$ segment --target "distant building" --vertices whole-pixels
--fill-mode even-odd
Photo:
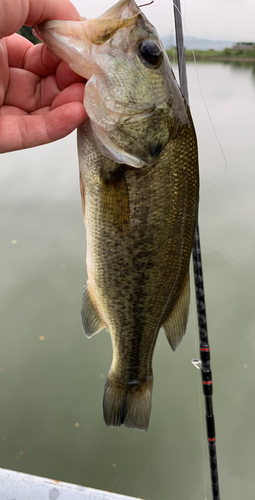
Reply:
[[[239,42],[235,44],[232,47],[233,50],[248,50],[255,49],[255,42]]]

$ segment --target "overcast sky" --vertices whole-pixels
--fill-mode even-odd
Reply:
[[[246,41],[255,41],[255,0],[181,0],[182,11],[186,27],[184,29],[185,33],[198,38],[205,38],[215,40]],[[150,21],[156,28],[161,36],[170,35],[173,31],[173,25],[172,0],[154,0],[154,4],[143,8],[143,10]],[[116,2],[112,0],[71,0],[82,16],[89,18],[94,18],[101,14]],[[150,0],[138,0],[138,5]]]

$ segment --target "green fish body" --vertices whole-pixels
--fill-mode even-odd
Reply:
[[[121,425],[146,430],[149,422],[153,379],[152,368],[152,357],[159,330],[163,326],[170,345],[174,351],[185,333],[188,316],[190,291],[189,278],[189,264],[197,219],[199,186],[197,140],[189,109],[178,87],[167,56],[155,30],[133,0],[121,0],[98,19],[76,22],[50,21],[36,28],[40,38],[78,73],[87,78],[84,102],[88,117],[78,130],[78,143],[81,193],[87,237],[87,259],[88,281],[84,288],[82,304],[82,323],[85,334],[89,337],[107,326],[110,331],[113,350],[113,357],[104,392],[104,417],[107,425],[116,426]]]

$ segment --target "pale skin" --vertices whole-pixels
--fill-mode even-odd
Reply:
[[[0,153],[8,152],[44,144],[60,139],[74,130],[87,116],[83,105],[84,85],[84,79],[72,72],[68,65],[55,56],[44,44],[34,45],[16,33],[23,25],[33,26],[47,20],[53,19],[66,20],[79,20],[79,14],[69,0],[0,0],[0,10],[1,14],[0,25]]]

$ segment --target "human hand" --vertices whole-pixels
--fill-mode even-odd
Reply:
[[[0,27],[0,153],[41,145],[64,137],[77,127],[87,116],[83,105],[84,85],[84,79],[73,72],[66,63],[62,61],[56,56],[43,44],[34,45],[23,37],[15,33],[23,25],[34,25],[50,19],[73,20],[79,20],[79,15],[74,6],[67,0],[0,0],[0,10],[1,14]]]

